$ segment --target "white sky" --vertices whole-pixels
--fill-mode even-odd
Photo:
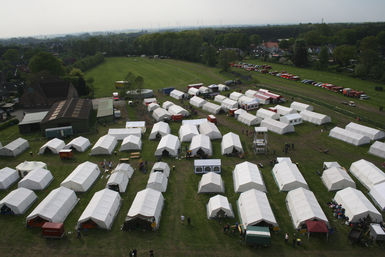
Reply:
[[[323,18],[326,23],[341,22],[356,22],[385,21],[385,0],[251,0],[0,0],[0,38],[40,35],[60,34],[111,30],[134,29],[156,29],[164,27],[226,25],[292,24],[305,23],[320,23]]]

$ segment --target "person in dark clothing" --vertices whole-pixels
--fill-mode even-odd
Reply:
[[[292,242],[293,248],[295,248],[296,242],[296,235],[294,232]]]
[[[191,225],[191,218],[189,216],[187,219],[188,225]]]
[[[79,227],[77,230],[77,238],[80,239],[81,237],[81,233]]]
[[[137,250],[135,249],[133,249],[132,254],[133,257],[137,257]]]
[[[150,256],[149,254],[150,257],[154,257],[154,252],[155,251],[151,250],[149,252]]]

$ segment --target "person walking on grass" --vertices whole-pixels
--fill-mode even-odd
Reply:
[[[184,224],[184,222],[185,218],[183,214],[181,216],[181,223]]]
[[[187,218],[188,225],[191,225],[191,219],[192,218],[188,217]]]
[[[285,242],[287,245],[289,238],[289,237],[288,233],[285,233]]]

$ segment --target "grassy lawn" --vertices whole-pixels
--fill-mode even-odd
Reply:
[[[332,123],[321,127],[306,123],[296,126],[296,132],[288,135],[268,134],[270,153],[266,155],[255,155],[252,151],[251,137],[242,132],[252,129],[223,114],[217,116],[219,129],[224,134],[231,131],[240,135],[242,144],[246,154],[244,159],[233,157],[224,157],[220,155],[220,141],[213,141],[213,158],[221,158],[226,194],[233,207],[237,218],[226,221],[233,224],[238,220],[236,202],[240,194],[234,193],[232,174],[235,165],[246,160],[264,165],[261,171],[268,191],[267,195],[280,228],[279,232],[273,233],[272,247],[256,249],[241,244],[238,235],[223,234],[223,224],[206,218],[206,206],[210,195],[198,195],[197,190],[200,177],[193,173],[193,160],[169,158],[162,160],[176,166],[175,172],[171,172],[167,192],[163,193],[165,200],[159,231],[153,232],[134,231],[126,232],[119,230],[137,192],[145,188],[149,175],[141,173],[137,168],[139,162],[135,159],[130,164],[136,169],[126,191],[121,195],[123,199],[121,208],[113,224],[111,231],[98,230],[86,231],[80,241],[75,237],[74,228],[78,219],[94,193],[104,188],[107,181],[106,173],[100,177],[88,192],[76,195],[81,199],[65,221],[66,232],[71,232],[62,240],[47,240],[41,237],[39,229],[26,229],[25,218],[50,191],[59,186],[62,180],[79,164],[87,160],[98,163],[104,159],[111,160],[116,164],[119,158],[127,157],[128,153],[118,152],[117,156],[90,156],[86,153],[75,153],[76,161],[61,161],[56,154],[36,155],[38,149],[47,141],[39,134],[23,135],[30,143],[34,156],[26,152],[16,158],[0,158],[0,167],[8,166],[13,168],[23,160],[40,160],[46,162],[54,176],[54,180],[47,189],[37,193],[38,201],[23,215],[14,217],[8,216],[0,216],[0,226],[3,232],[0,236],[1,256],[37,256],[43,253],[52,256],[127,256],[130,249],[137,248],[140,256],[148,256],[149,249],[154,249],[156,256],[314,256],[333,256],[338,255],[363,256],[379,256],[384,248],[375,244],[365,248],[350,245],[347,238],[348,228],[335,219],[325,203],[335,195],[326,191],[317,172],[321,170],[323,161],[337,161],[346,168],[353,162],[363,158],[380,167],[383,160],[367,153],[369,146],[356,147],[328,137],[328,131],[336,125],[344,126],[352,119],[321,105],[315,105],[315,111],[332,116]],[[285,244],[283,239],[285,231],[291,234],[295,231],[285,205],[286,193],[279,192],[271,173],[270,161],[277,156],[284,156],[282,149],[285,142],[295,144],[295,149],[286,154],[299,164],[299,168],[318,200],[331,224],[336,230],[328,242],[324,237],[303,237],[303,246],[295,248]],[[169,100],[182,105],[189,106],[187,102],[182,103],[167,96],[159,95],[156,89],[167,86],[175,86],[183,90],[186,84],[195,82],[220,83],[227,79],[216,70],[201,65],[171,60],[155,60],[127,58],[108,58],[106,62],[87,73],[87,77],[92,76],[95,80],[96,92],[97,96],[109,96],[114,89],[113,81],[123,79],[128,70],[144,77],[146,87],[153,88],[159,101]],[[147,140],[154,121],[141,105],[124,107],[130,120],[148,120],[148,128],[143,138],[142,158],[148,161],[149,167],[156,161],[154,155],[158,142]],[[93,145],[111,127],[124,127],[124,119],[104,127],[98,124],[98,133],[87,135]],[[0,131],[0,141],[3,145],[20,136],[16,126]],[[273,80],[265,82],[273,88],[282,89],[285,85],[287,92],[296,93],[296,86]],[[179,221],[181,214],[191,217],[192,226],[182,225]],[[172,134],[177,135],[181,123],[170,123]],[[17,187],[14,184],[10,189],[0,192],[0,199]],[[203,118],[208,114],[198,109],[198,114],[191,118]],[[367,194],[367,190],[356,181],[358,189]],[[321,91],[316,93],[310,91],[305,93],[323,96]],[[251,85],[242,85],[241,89],[255,87]],[[321,153],[320,150],[329,149],[327,154]],[[262,74],[258,79],[264,83]]]

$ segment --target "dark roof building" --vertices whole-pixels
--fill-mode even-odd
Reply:
[[[89,122],[92,109],[92,104],[91,100],[75,98],[71,98],[66,100],[57,102],[53,104],[48,113],[42,121],[41,126],[42,130],[49,128],[72,126],[74,133],[80,133],[89,131],[90,126]]]
[[[51,107],[55,102],[67,99],[73,98],[77,98],[78,96],[77,90],[75,88],[70,82],[62,80],[56,79],[54,80],[48,80],[37,83],[25,88],[24,92],[20,99],[20,104],[26,108],[38,108]]]

